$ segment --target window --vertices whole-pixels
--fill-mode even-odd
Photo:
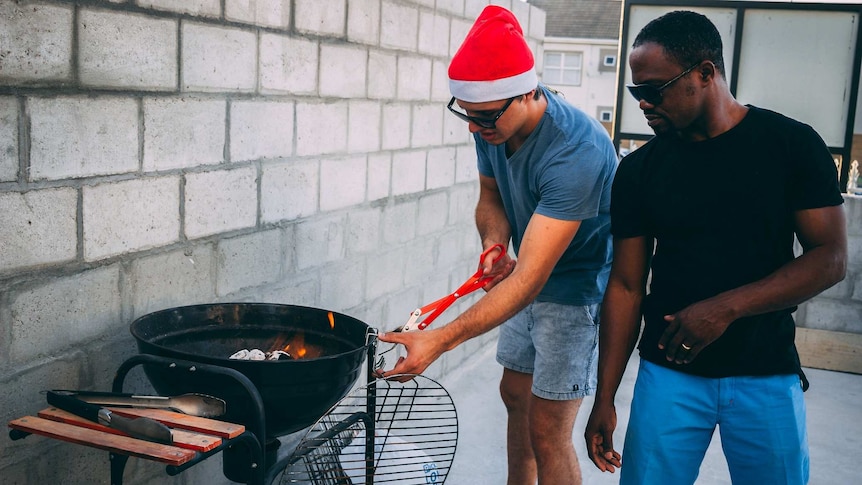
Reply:
[[[598,119],[602,122],[611,122],[613,118],[613,114],[611,110],[601,109],[600,108]]]
[[[543,80],[546,84],[555,85],[564,85],[579,86],[581,83],[582,59],[582,53],[578,52],[546,52],[544,56],[544,67]]]
[[[598,67],[600,72],[615,72],[617,64],[617,54],[616,50],[608,49],[600,49],[600,56],[601,60]]]

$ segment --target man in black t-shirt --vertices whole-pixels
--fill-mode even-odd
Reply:
[[[657,136],[621,161],[613,187],[611,208],[614,260],[601,315],[598,391],[585,434],[590,459],[604,472],[621,467],[621,484],[693,484],[716,425],[719,429],[733,483],[803,484],[808,482],[808,454],[803,393],[804,378],[794,342],[795,328],[792,313],[798,304],[844,279],[847,255],[846,224],[834,165],[826,145],[811,127],[771,111],[741,104],[731,95],[725,78],[720,35],[704,15],[677,10],[652,21],[636,37],[629,60],[635,84],[628,87]],[[622,458],[614,449],[612,439],[616,421],[614,398],[637,337],[642,317],[645,325],[638,347],[641,359]],[[802,245],[803,255],[793,257],[794,234]],[[651,270],[649,295],[645,283]]]

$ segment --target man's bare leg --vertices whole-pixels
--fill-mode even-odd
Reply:
[[[532,384],[532,375],[518,372],[508,369],[504,369],[500,385],[500,391],[502,399],[507,410],[507,444],[508,474],[507,485],[535,485],[537,477],[537,468],[530,437],[530,404],[533,398],[531,390]]]
[[[574,424],[582,399],[563,401],[547,400],[531,394],[531,403],[529,407],[530,419],[530,432],[532,447],[537,466],[539,485],[582,485],[581,472],[574,446],[572,434]]]

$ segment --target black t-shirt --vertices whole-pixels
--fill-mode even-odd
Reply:
[[[615,238],[645,236],[656,240],[650,288],[643,305],[645,326],[639,345],[641,357],[656,364],[707,377],[790,374],[800,373],[800,364],[794,342],[795,326],[791,313],[796,307],[737,320],[714,342],[705,348],[691,364],[678,365],[667,361],[657,342],[668,324],[662,318],[693,303],[763,278],[793,259],[794,211],[843,204],[833,158],[822,140],[811,127],[774,112],[750,106],[746,117],[736,126],[718,137],[698,142],[686,142],[674,136],[657,136],[621,161],[612,190],[612,233]]]

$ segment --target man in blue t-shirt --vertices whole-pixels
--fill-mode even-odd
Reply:
[[[480,184],[476,223],[484,249],[511,242],[518,264],[504,254],[495,265],[492,261],[501,251],[492,251],[484,260],[485,273],[494,277],[484,288],[489,293],[445,327],[419,332],[381,334],[379,340],[405,344],[408,356],[384,375],[420,373],[444,352],[469,339],[501,325],[496,359],[505,368],[499,389],[508,412],[508,483],[581,483],[581,474],[572,442],[572,430],[581,400],[595,390],[598,334],[598,304],[602,299],[610,268],[610,191],[618,159],[606,130],[595,120],[565,102],[558,94],[538,84],[533,58],[519,25],[510,11],[491,5],[482,12],[450,64],[451,113],[467,122],[476,143]]]

